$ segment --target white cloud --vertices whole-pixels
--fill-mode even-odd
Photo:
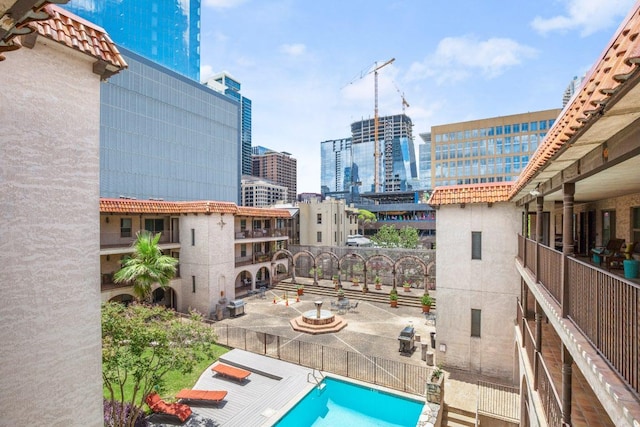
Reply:
[[[237,7],[241,5],[247,1],[245,0],[204,0],[204,5],[219,9],[228,9]]]
[[[213,67],[210,65],[205,64],[201,64],[200,75],[201,79],[203,82],[207,80],[214,74]]]
[[[525,59],[534,57],[538,54],[535,49],[507,38],[493,38],[481,41],[469,36],[451,37],[441,40],[435,52],[422,62],[413,63],[407,74],[407,80],[412,81],[434,77],[439,84],[464,80],[479,72],[486,78],[494,78],[502,74],[508,69],[522,64]]]
[[[305,53],[306,49],[306,45],[299,43],[295,43],[297,44],[284,44],[280,46],[280,50],[281,52],[291,56],[299,56]]]
[[[566,6],[566,14],[547,18],[536,16],[531,23],[532,27],[541,34],[546,34],[553,31],[564,32],[572,30],[579,30],[583,37],[617,24],[620,16],[626,15],[630,10],[635,0],[565,0]]]

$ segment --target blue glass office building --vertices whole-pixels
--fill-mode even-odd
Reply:
[[[176,73],[123,48],[119,49],[130,67],[101,84],[100,197],[133,197],[139,199],[160,198],[166,200],[217,200],[238,203],[240,196],[240,126],[240,106],[238,102],[197,82]]]
[[[374,120],[368,119],[351,124],[352,137],[348,138],[321,142],[321,183],[323,195],[344,198],[357,203],[360,194],[374,192],[375,156],[375,137]],[[412,135],[412,124],[409,117],[403,114],[393,116],[381,117],[379,121],[378,134],[379,163],[378,172],[379,191],[389,192],[410,190],[413,182],[417,179],[417,171],[415,153]]]
[[[113,41],[117,44],[194,80],[199,82],[200,74],[200,0],[71,0],[64,8],[106,29]]]

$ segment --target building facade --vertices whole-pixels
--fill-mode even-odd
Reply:
[[[200,82],[200,0],[173,1],[152,0],[143,2],[136,0],[74,0],[63,7],[77,15],[106,29],[115,43],[197,82]]]
[[[438,300],[436,357],[478,372],[474,350],[481,347],[502,347],[499,354],[486,356],[506,359],[503,378],[512,380],[520,394],[519,426],[570,425],[636,426],[640,423],[640,328],[638,269],[640,254],[640,134],[639,60],[640,4],[636,3],[548,133],[516,181],[501,190],[498,183],[437,187],[428,202],[438,207],[437,226],[450,226],[445,233],[438,233]],[[461,312],[465,317],[464,334],[446,326],[460,321]],[[497,290],[516,295],[509,305]],[[499,339],[491,331],[511,325]],[[460,280],[467,270],[475,274]],[[607,252],[595,250],[608,245]],[[448,288],[459,293],[449,295]],[[457,354],[449,354],[454,345]]]
[[[241,173],[244,175],[251,175],[252,171],[252,104],[251,100],[245,97],[240,94],[241,84],[235,79],[227,73],[223,72],[210,77],[205,84],[213,89],[234,99],[240,103],[241,119],[241,136],[242,160]]]
[[[287,187],[276,184],[268,180],[252,176],[243,176],[241,184],[241,205],[251,207],[268,207],[278,203],[282,203],[288,199],[288,191]]]
[[[321,183],[323,194],[335,197],[345,198],[350,202],[358,202],[360,193],[379,192],[407,191],[418,178],[412,130],[413,125],[409,116],[401,115],[380,117],[378,125],[378,178],[375,177],[376,167],[375,127],[373,118],[352,123],[351,128],[351,138],[325,141],[321,142]],[[374,188],[377,182],[378,188]]]
[[[514,181],[528,163],[530,158],[560,113],[560,108],[535,112],[520,114],[435,126],[431,127],[431,183],[433,187],[439,186],[484,183]]]
[[[423,142],[418,145],[418,165],[419,189],[428,190],[433,188],[431,181],[432,162],[431,155],[431,135],[430,131],[425,133],[420,133],[419,135]]]
[[[101,85],[101,95],[100,196],[114,198],[160,199],[178,201],[193,200],[217,200],[238,203],[240,195],[240,161],[241,157],[240,134],[241,121],[239,103],[230,98],[125,49],[120,49],[130,68]]]
[[[127,66],[116,48],[101,28],[73,16],[63,9],[34,0],[0,4],[0,45],[10,50],[2,49],[0,68],[3,74],[0,112],[2,157],[0,171],[0,234],[1,290],[3,297],[0,306],[0,391],[0,425],[63,425],[102,426],[104,418],[101,359],[100,293],[96,282],[100,269],[98,253],[99,225],[96,209],[99,191],[100,81]],[[30,20],[39,16],[43,7],[47,17],[43,22]],[[50,28],[55,28],[69,36],[58,39]],[[21,39],[19,45],[12,39],[17,33]],[[26,23],[9,16],[27,18]]]
[[[254,147],[254,153],[252,157],[252,175],[258,177],[267,179],[279,185],[286,187],[288,192],[287,202],[292,203],[296,201],[297,191],[297,161],[290,153],[273,151],[262,147]]]
[[[358,234],[358,210],[350,207],[346,205],[344,200],[329,199],[322,201],[312,200],[307,203],[298,203],[300,219],[300,245],[319,246],[345,246],[349,236]]]

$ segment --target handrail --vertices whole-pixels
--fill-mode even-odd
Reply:
[[[307,375],[307,382],[312,383],[312,382],[309,377],[312,377],[316,385],[316,387],[321,388],[321,384],[325,377],[322,373],[322,372],[318,370],[314,367],[311,373],[310,371]],[[316,377],[316,371],[317,371],[320,378]]]

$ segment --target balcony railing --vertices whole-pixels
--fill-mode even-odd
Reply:
[[[235,239],[248,239],[253,238],[276,237],[288,237],[290,230],[289,226],[284,228],[270,229],[241,230],[235,231]]]
[[[523,265],[531,271],[541,286],[547,290],[561,307],[562,313],[576,325],[611,366],[639,397],[640,394],[640,343],[638,337],[640,329],[640,286],[623,278],[575,258],[561,253],[550,248],[519,236],[519,258]]]
[[[121,231],[109,232],[100,232],[100,246],[130,246],[136,239],[137,232],[143,230],[133,230],[123,234]],[[173,238],[171,231],[167,229],[160,232],[161,233],[161,237],[159,241],[160,244],[169,243],[179,243],[179,238]]]
[[[238,267],[242,266],[247,265],[255,264],[263,262],[268,262],[272,259],[275,252],[271,252],[267,253],[256,253],[252,255],[242,256],[235,258],[235,266]]]
[[[538,354],[535,361],[537,365],[537,371],[536,381],[538,385],[538,393],[539,393],[547,420],[547,424],[551,427],[562,427],[562,417],[561,402],[543,358]]]

